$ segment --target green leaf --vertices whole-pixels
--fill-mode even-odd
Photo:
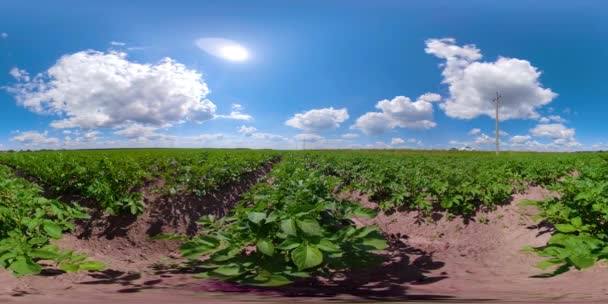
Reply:
[[[576,217],[572,219],[571,218],[571,223],[574,227],[579,228],[583,227],[582,226],[582,221],[581,217]]]
[[[332,252],[330,253],[342,251],[341,250],[341,248],[333,242],[329,240],[325,239],[322,239],[316,246],[321,250],[327,252]]]
[[[197,258],[202,255],[210,253],[218,247],[220,243],[217,239],[210,237],[202,237],[185,243],[180,246],[180,250],[182,254],[185,258],[192,259]]]
[[[280,224],[280,227],[282,231],[288,235],[294,236],[298,235],[297,234],[296,222],[291,218],[290,219],[282,220]]]
[[[354,235],[357,238],[361,238],[365,237],[371,233],[373,232],[377,232],[378,230],[379,229],[375,226],[367,226],[359,228],[358,228]]]
[[[41,266],[34,262],[28,257],[20,256],[15,259],[15,261],[7,268],[13,271],[16,275],[21,276],[25,275],[38,274],[42,270]]]
[[[295,265],[301,270],[307,269],[315,267],[319,265],[323,262],[323,255],[319,249],[311,245],[302,244],[302,245],[298,247],[291,252],[291,258]]]
[[[57,258],[58,256],[57,252],[55,252],[48,250],[38,249],[34,249],[28,254],[33,258],[45,259],[49,260]]]
[[[63,263],[59,266],[59,270],[60,269],[67,272],[75,272],[79,270],[79,266],[77,264],[71,263]]]
[[[105,264],[100,262],[94,261],[85,261],[87,262],[80,263],[77,267],[81,270],[94,271],[101,271],[105,269]]]
[[[43,228],[47,233],[50,237],[57,239],[61,238],[62,234],[62,230],[60,226],[55,223],[48,221],[43,224]]]
[[[255,281],[248,283],[248,285],[266,287],[272,287],[281,286],[289,284],[293,282],[286,277],[281,275],[276,274],[272,274],[269,279],[265,281]]]
[[[232,277],[240,275],[242,271],[240,266],[235,264],[229,264],[231,265],[226,265],[215,269],[210,272],[217,274],[222,275],[220,276]]]
[[[262,220],[266,219],[266,213],[262,212],[248,212],[247,215],[248,219],[252,222],[256,224],[259,224]]]
[[[540,262],[536,264],[536,268],[537,267],[544,270],[545,269],[546,269],[549,267],[554,266],[559,264],[563,264],[565,262],[561,259],[553,258],[551,259],[545,260]]]
[[[298,227],[305,233],[312,236],[320,236],[323,234],[323,230],[316,219],[304,219],[302,220],[297,220],[296,222]]]
[[[556,224],[555,227],[557,231],[565,233],[574,232],[578,230],[573,226],[570,224]]]
[[[258,251],[268,256],[273,256],[274,254],[275,249],[273,244],[271,241],[264,239],[262,239],[258,241],[256,245]]]
[[[587,255],[572,255],[567,258],[568,261],[578,269],[583,269],[591,267],[595,265],[595,261],[596,261],[595,257]]]
[[[301,245],[300,244],[298,241],[297,241],[293,239],[287,239],[277,246],[278,249],[283,250],[291,250]]]
[[[354,216],[364,217],[368,218],[372,218],[376,217],[377,213],[374,209],[361,207],[357,207],[352,212]]]
[[[386,248],[388,246],[386,241],[385,240],[380,238],[369,237],[364,239],[363,238],[362,244],[363,244],[368,247],[370,247],[377,250],[382,250]]]

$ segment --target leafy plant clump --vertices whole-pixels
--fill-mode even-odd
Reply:
[[[374,210],[362,207],[355,203],[336,199],[332,192],[339,180],[290,161],[285,161],[275,167],[271,174],[272,184],[261,183],[254,187],[231,215],[218,219],[212,216],[207,216],[198,221],[202,227],[200,234],[184,243],[181,247],[182,256],[191,259],[205,258],[202,264],[204,271],[195,276],[202,278],[210,278],[250,285],[263,286],[276,286],[288,284],[300,278],[305,278],[315,274],[327,274],[330,270],[347,269],[365,265],[379,260],[373,251],[384,249],[387,245],[383,236],[375,226],[368,226],[357,228],[351,220],[353,216],[375,217]]]
[[[608,159],[599,159],[579,168],[579,176],[571,176],[556,184],[553,189],[560,193],[560,197],[548,199],[544,201],[527,203],[536,206],[543,212],[536,217],[541,218],[554,226],[555,231],[545,246],[534,248],[527,246],[526,250],[535,252],[540,256],[549,258],[536,265],[543,270],[555,266],[555,271],[547,275],[556,275],[566,271],[573,267],[580,270],[594,266],[598,261],[608,259]]]
[[[74,229],[71,220],[89,217],[79,205],[69,206],[55,200],[51,200],[40,196],[41,189],[22,179],[14,177],[6,167],[0,165],[0,265],[18,276],[36,274],[40,273],[44,267],[38,262],[45,260],[54,262],[59,269],[66,271],[91,270],[102,270],[105,265],[99,262],[87,260],[88,256],[75,253],[69,250],[62,250],[51,244],[52,240],[60,239],[64,231]]]

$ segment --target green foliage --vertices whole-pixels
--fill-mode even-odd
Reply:
[[[373,210],[362,207],[355,203],[336,199],[333,192],[338,180],[324,175],[320,171],[310,170],[295,162],[285,161],[273,169],[271,184],[262,183],[253,188],[231,215],[218,219],[212,216],[203,217],[200,221],[202,233],[181,245],[182,256],[191,259],[206,258],[203,264],[205,271],[197,275],[198,277],[218,279],[259,286],[275,286],[287,284],[299,278],[307,277],[314,273],[323,273],[333,269],[342,269],[354,267],[374,261],[373,251],[383,249],[387,246],[382,235],[376,227],[368,226],[357,228],[350,219],[353,215],[362,216],[376,216]]]
[[[105,266],[101,263],[87,260],[87,256],[76,254],[71,251],[61,250],[56,246],[50,244],[52,240],[60,239],[64,231],[73,229],[72,220],[88,218],[83,209],[77,205],[69,206],[56,200],[51,200],[40,196],[41,189],[22,179],[14,177],[7,167],[0,166],[0,265],[18,275],[28,275],[40,273],[43,267],[37,261],[44,260],[53,261],[61,269],[67,271],[90,270],[101,270]]]
[[[48,151],[0,154],[0,162],[38,179],[40,183],[57,195],[69,193],[79,194],[97,201],[102,209],[111,214],[129,213],[134,214],[141,214],[145,208],[142,196],[142,189],[147,181],[163,180],[164,185],[160,191],[173,195],[178,193],[189,192],[202,196],[211,191],[218,190],[222,185],[239,180],[245,173],[252,172],[276,157],[278,153],[269,151],[180,149],[176,150],[144,150],[64,151],[60,152]]]
[[[549,258],[538,264],[538,268],[545,269],[552,266],[557,266],[556,274],[566,271],[570,268],[583,269],[591,267],[598,261],[608,258],[608,160],[604,156],[585,163],[578,168],[578,175],[568,177],[554,184],[551,188],[561,194],[559,197],[533,203],[543,212],[536,217],[541,218],[554,226],[555,232],[545,246],[531,249],[540,256]]]
[[[289,156],[300,161],[308,167],[320,170],[326,174],[338,177],[342,180],[343,186],[362,192],[377,202],[383,210],[388,211],[402,208],[421,211],[425,213],[443,209],[454,215],[470,216],[480,208],[493,208],[498,204],[509,199],[514,192],[523,189],[527,183],[545,185],[561,178],[574,168],[576,161],[581,157],[565,154],[505,154],[498,158],[490,154],[478,153],[458,154],[425,152],[382,152],[378,151],[352,152],[335,152],[313,151],[304,153],[293,153]]]

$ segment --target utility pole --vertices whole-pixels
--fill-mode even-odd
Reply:
[[[499,124],[499,100],[501,97],[497,91],[496,94],[496,98],[493,100],[495,104],[495,108],[496,130],[495,139],[496,137],[496,155],[498,156],[500,152],[499,135],[500,137]]]

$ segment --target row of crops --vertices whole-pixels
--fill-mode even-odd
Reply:
[[[199,196],[218,189],[222,185],[237,181],[246,173],[254,171],[262,165],[278,157],[277,152],[265,151],[235,150],[228,151],[218,150],[158,149],[160,150],[125,150],[52,152],[48,151],[28,153],[7,153],[0,156],[0,162],[14,169],[18,172],[34,178],[57,196],[68,193],[75,193],[97,201],[101,208],[112,214],[128,212],[132,214],[140,214],[144,207],[142,188],[147,182],[161,180],[164,186],[158,190],[170,193],[191,192]]]
[[[203,261],[201,276],[253,285],[282,285],[312,274],[324,274],[336,269],[354,268],[378,260],[374,252],[387,246],[381,232],[375,227],[356,227],[351,219],[355,216],[373,217],[377,212],[341,198],[337,193],[354,190],[367,195],[385,211],[412,210],[427,214],[436,211],[444,211],[453,216],[472,216],[479,208],[491,209],[507,201],[513,193],[524,190],[531,185],[539,185],[561,193],[559,197],[535,203],[542,212],[540,216],[556,230],[546,247],[528,249],[548,258],[540,267],[558,266],[556,273],[574,267],[582,269],[608,257],[608,181],[608,156],[601,154],[505,153],[498,158],[488,153],[396,151],[286,151],[252,150],[150,149],[146,150],[125,150],[11,153],[0,154],[0,160],[4,173],[0,180],[20,184],[23,189],[12,186],[2,193],[2,208],[18,205],[23,212],[30,211],[34,215],[17,215],[4,210],[1,216],[24,223],[32,238],[47,238],[32,249],[53,249],[57,256],[71,254],[79,259],[64,264],[85,269],[100,266],[81,256],[50,247],[50,239],[71,228],[71,220],[87,214],[79,207],[41,198],[39,188],[15,177],[15,173],[26,176],[43,186],[51,197],[69,193],[78,194],[98,202],[100,208],[111,214],[126,213],[139,214],[144,210],[143,197],[147,184],[156,184],[157,190],[167,195],[187,193],[199,196],[218,190],[269,163],[277,163],[268,177],[252,188],[231,214],[222,218],[207,216],[200,220],[200,234],[194,237],[166,235],[160,237],[183,239],[183,257]],[[12,264],[25,261],[14,256],[0,257],[3,266],[19,273]],[[2,242],[16,239],[9,234],[14,224],[1,226]],[[34,274],[36,262],[48,257],[32,255],[31,250],[26,261]],[[27,222],[33,216],[41,219],[36,222]],[[49,236],[48,229],[57,233]],[[23,197],[22,190],[31,195]]]

